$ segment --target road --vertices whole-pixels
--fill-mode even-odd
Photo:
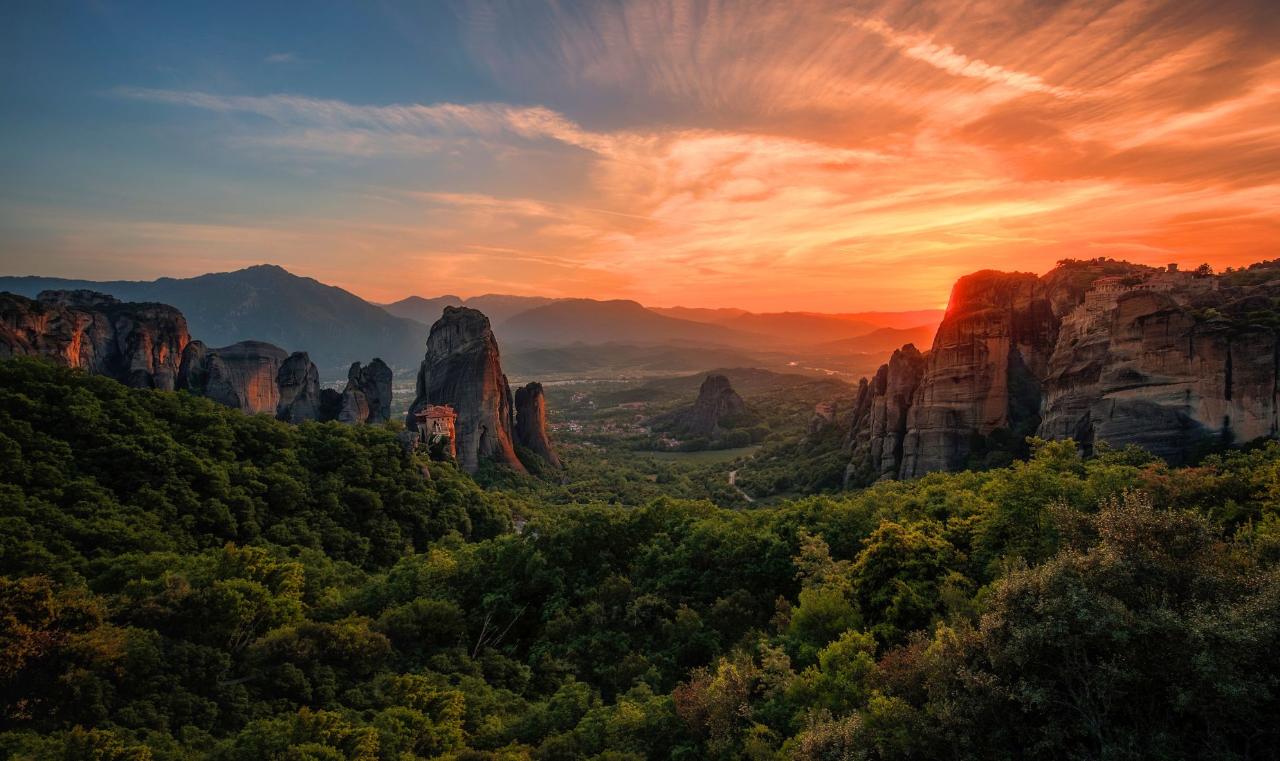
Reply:
[[[728,483],[733,488],[749,503],[754,503],[755,500],[742,489],[738,487],[736,481],[738,470],[736,469],[728,472]]]

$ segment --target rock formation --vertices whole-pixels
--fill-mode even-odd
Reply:
[[[543,458],[553,467],[560,468],[561,463],[551,444],[547,429],[545,396],[542,385],[536,382],[532,382],[516,390],[514,397],[515,415],[515,439],[517,443]]]
[[[856,475],[860,481],[871,481],[886,476],[896,476],[902,462],[908,430],[908,415],[925,370],[927,359],[913,345],[909,344],[894,352],[888,363],[881,367],[873,379],[860,385],[853,416],[854,437],[850,443],[854,460],[862,471]]]
[[[393,372],[381,359],[375,358],[366,367],[357,362],[352,364],[348,373],[348,383],[342,394],[336,417],[340,422],[352,424],[359,423],[379,423],[389,421]]]
[[[667,431],[679,436],[691,437],[714,438],[729,428],[736,427],[752,422],[752,416],[741,396],[734,391],[728,378],[724,375],[714,374],[706,377],[701,385],[698,396],[693,405],[655,418],[650,424],[654,429]]]
[[[1066,262],[1043,277],[984,271],[958,280],[930,353],[921,356],[912,346],[901,350],[861,389],[848,442],[852,453],[849,476],[860,484],[882,477],[913,477],[936,471],[999,464],[1018,452],[1026,436],[1075,439],[1086,454],[1102,441],[1116,448],[1134,444],[1178,464],[1209,448],[1278,435],[1277,385],[1280,264],[1268,263],[1225,276],[1164,270],[1108,260]]]
[[[290,357],[285,350],[268,343],[256,341],[244,341],[226,347],[211,349],[199,341],[192,341],[183,353],[178,387],[251,414],[262,413],[276,414],[280,401],[280,391],[277,383],[282,364]]]
[[[318,370],[306,352],[295,352],[281,364],[276,377],[278,398],[275,417],[286,422],[297,423],[319,419],[321,398]]]
[[[807,428],[807,435],[811,438],[819,435],[836,424],[840,405],[834,399],[816,403]]]
[[[175,389],[181,355],[190,339],[185,318],[178,310],[165,305],[149,303],[123,303],[112,297],[91,291],[44,291],[34,300],[6,293],[0,294],[0,359],[15,356],[41,356],[62,365],[113,378],[132,387],[171,390]]]
[[[487,317],[479,311],[463,307],[446,307],[441,318],[432,326],[427,343],[427,351],[417,376],[416,397],[407,415],[406,426],[416,427],[415,413],[429,405],[450,405],[456,412],[456,448],[459,464],[466,472],[476,472],[481,460],[491,460],[523,472],[524,468],[515,454],[513,439],[513,405],[510,387],[501,367],[499,350]]]

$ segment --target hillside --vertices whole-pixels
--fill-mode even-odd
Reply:
[[[1025,463],[983,472],[955,474],[744,510],[648,493],[627,505],[548,504],[537,489],[484,489],[446,464],[431,463],[430,479],[386,427],[310,423],[295,427],[182,394],[141,390],[32,360],[0,362],[0,489],[9,508],[0,540],[0,757],[24,761],[67,759],[254,761],[261,759],[797,759],[885,759],[1095,758],[1097,716],[1105,716],[1105,749],[1157,749],[1167,758],[1271,758],[1278,748],[1280,609],[1276,523],[1280,445],[1209,459],[1197,468],[1177,469],[1130,451],[1083,460],[1069,441],[1044,445]],[[629,487],[680,489],[688,477],[662,463],[652,477],[613,466],[597,495]],[[73,399],[76,425],[64,424]]]
[[[307,351],[324,375],[340,375],[351,362],[380,357],[394,367],[410,367],[420,361],[427,330],[421,323],[394,316],[345,290],[293,274],[275,265],[259,265],[232,272],[208,274],[190,278],[162,278],[152,281],[88,281],[32,277],[0,277],[0,290],[31,297],[44,290],[84,288],[106,293],[124,301],[157,302],[177,307],[185,316],[192,336],[210,345],[228,345],[249,339],[272,343],[291,351]]]

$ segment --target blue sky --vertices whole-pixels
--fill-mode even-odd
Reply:
[[[1280,226],[1280,18],[1268,0],[1011,0],[1007,2],[612,0],[588,3],[461,0],[454,2],[266,3],[17,2],[8,4],[0,46],[0,272],[98,278],[185,276],[270,261],[380,301],[415,294],[496,292],[637,299],[650,304],[846,311],[940,306],[954,277],[982,267],[1043,271],[1065,256],[1110,256],[1151,263],[1237,265],[1274,255]]]

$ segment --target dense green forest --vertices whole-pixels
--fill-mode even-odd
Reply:
[[[603,486],[545,501],[535,487],[488,472],[480,482],[404,451],[391,428],[313,424],[294,427],[180,394],[130,390],[109,380],[20,359],[0,365],[0,757],[20,759],[703,759],[1275,758],[1280,743],[1280,445],[1209,456],[1196,467],[1174,469],[1130,449],[1081,460],[1071,442],[1032,442],[1032,457],[999,470],[947,474],[746,510],[646,492],[608,504]]]

